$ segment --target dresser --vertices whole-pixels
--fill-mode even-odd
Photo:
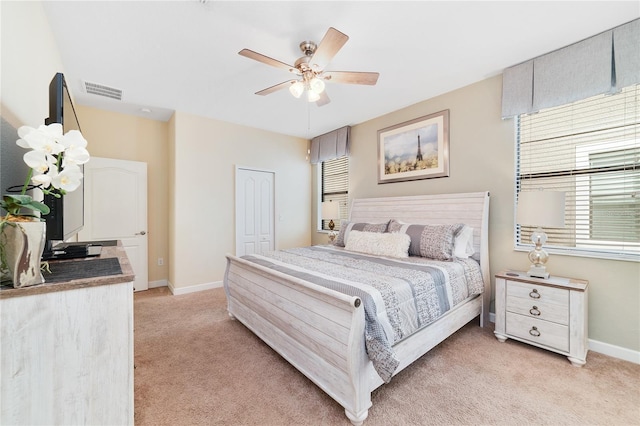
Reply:
[[[0,287],[0,425],[134,425],[133,389],[133,287],[134,275],[123,246],[103,247],[101,258],[58,261],[49,262],[52,273],[43,274],[47,282],[32,287],[14,288],[10,284]],[[115,273],[110,265],[118,265]]]
[[[574,366],[585,365],[588,349],[588,281],[576,279],[552,276],[547,279],[529,277],[525,272],[515,271],[503,271],[495,275],[496,296],[495,301],[495,335],[501,343],[509,338],[565,355]]]

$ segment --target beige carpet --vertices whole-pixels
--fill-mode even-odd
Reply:
[[[134,301],[135,335],[135,424],[141,425],[349,425],[342,408],[237,321],[232,320],[227,316],[224,290],[217,289],[180,296],[172,296],[165,287],[136,293]],[[586,367],[572,367],[565,357],[510,340],[500,344],[493,336],[492,329],[482,329],[471,323],[417,361],[373,393],[373,405],[364,426],[412,425],[640,425],[640,366],[592,352],[588,355]]]

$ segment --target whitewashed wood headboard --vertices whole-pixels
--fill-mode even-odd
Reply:
[[[485,283],[485,292],[484,296],[485,306],[489,306],[491,295],[491,279],[489,263],[489,247],[488,243],[489,235],[489,207],[490,195],[488,191],[481,192],[426,195],[354,199],[350,211],[350,222],[363,222],[378,223],[394,219],[405,223],[418,224],[447,224],[464,223],[474,228],[474,249],[479,255],[479,261]]]

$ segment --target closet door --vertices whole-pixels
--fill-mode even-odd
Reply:
[[[247,254],[258,254],[274,249],[275,245],[274,218],[274,172],[236,167],[236,255],[241,256]]]

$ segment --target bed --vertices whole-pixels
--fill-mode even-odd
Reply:
[[[378,341],[370,338],[373,330],[388,330],[389,323],[372,322],[371,297],[357,292],[342,292],[342,284],[349,283],[339,268],[335,268],[337,277],[330,277],[326,271],[310,273],[307,269],[314,269],[315,261],[304,260],[298,265],[287,265],[289,258],[304,252],[312,256],[336,258],[347,257],[345,264],[378,261],[369,253],[356,253],[340,248],[318,246],[280,251],[275,258],[262,259],[259,255],[239,257],[228,255],[224,282],[229,315],[242,323],[342,406],[351,424],[360,425],[366,420],[371,404],[371,392],[472,320],[478,318],[481,327],[488,323],[491,292],[489,268],[488,237],[489,192],[465,193],[359,199],[353,200],[349,220],[353,224],[386,224],[388,231],[390,225],[414,224],[440,226],[449,228],[463,224],[473,229],[470,241],[474,255],[460,263],[471,267],[475,264],[481,281],[479,290],[450,308],[440,317],[396,341],[391,341],[391,353],[395,361],[390,370],[384,370],[386,358],[382,358],[382,366],[377,352],[372,351]],[[355,231],[354,226],[346,249],[359,237],[367,237],[372,233]],[[394,262],[388,270],[406,270],[409,259],[397,259],[400,268]],[[322,283],[337,281],[339,290]],[[382,256],[387,265],[397,260]]]

